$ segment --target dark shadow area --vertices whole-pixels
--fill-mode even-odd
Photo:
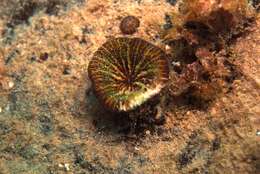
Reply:
[[[24,3],[20,2],[20,6],[16,9],[10,19],[9,23],[7,23],[7,27],[13,28],[17,25],[25,23],[26,24],[28,24],[29,21],[28,21],[31,16],[33,16],[36,11],[39,7],[39,3],[33,2],[34,1],[29,1]]]
[[[195,56],[196,47],[193,46],[189,44],[187,40],[184,38],[182,38],[178,40],[173,40],[169,42],[165,43],[167,44],[172,48],[170,49],[174,50],[171,54],[170,61],[180,62],[182,66],[186,64],[190,64],[196,61],[197,59],[196,54]]]
[[[29,25],[30,23],[29,21],[32,16],[41,11],[49,15],[55,15],[55,16],[59,15],[60,11],[69,9],[71,6],[75,5],[79,5],[79,6],[86,2],[84,1],[86,0],[71,0],[73,1],[67,0],[19,0],[15,1],[11,1],[7,3],[9,3],[9,8],[5,10],[7,11],[2,12],[5,18],[8,20],[6,24],[6,29],[3,31],[2,36],[6,38],[4,43],[8,44],[12,42],[13,37],[15,37],[14,28],[15,30],[16,26],[26,24],[24,25]]]
[[[195,86],[191,86],[184,92],[181,95],[173,97],[172,100],[172,102],[175,106],[180,107],[184,107],[184,106],[188,109],[204,110],[205,112],[208,109],[213,100],[214,99],[206,99],[201,96],[196,96],[195,94],[196,90],[197,90]]]
[[[127,112],[114,112],[109,110],[102,106],[95,96],[92,90],[86,96],[89,101],[94,107],[88,107],[87,111],[91,117],[92,123],[95,128],[97,132],[102,132],[102,134],[113,135],[117,135],[121,137],[125,141],[136,139],[136,140],[144,136],[145,136],[147,129],[151,133],[155,132],[157,127],[165,123],[165,118],[159,106],[160,101],[159,96],[156,96],[134,110]]]

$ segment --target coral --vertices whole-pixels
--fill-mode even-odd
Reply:
[[[96,52],[89,65],[89,76],[93,83],[95,91],[98,97],[104,104],[108,108],[115,111],[128,111],[133,109],[147,101],[151,97],[159,93],[162,88],[164,87],[167,80],[169,71],[167,59],[165,53],[159,48],[139,38],[129,38],[123,37],[109,40],[105,43]]]
[[[177,1],[176,5],[172,6],[165,0],[158,1],[114,0],[103,1],[87,0],[85,4],[81,4],[82,0],[55,0],[58,4],[52,3],[48,0],[22,0],[33,2],[44,2],[28,20],[16,25],[10,34],[3,33],[12,16],[26,10],[22,8],[15,8],[20,0],[0,0],[0,28],[1,36],[0,57],[6,70],[3,91],[0,86],[0,172],[5,174],[12,173],[54,173],[58,174],[71,173],[143,173],[147,174],[162,173],[180,174],[189,173],[197,174],[202,173],[260,173],[260,143],[258,133],[260,129],[259,106],[260,97],[259,93],[260,79],[259,57],[260,45],[260,14],[255,24],[233,43],[227,45],[227,51],[222,53],[214,50],[214,42],[204,42],[213,45],[206,48],[195,40],[196,33],[186,32],[179,42],[171,40],[171,44],[167,47],[172,49],[171,55],[178,52],[177,56],[171,57],[170,74],[177,75],[176,79],[168,80],[167,85],[160,93],[130,112],[111,112],[103,108],[90,88],[91,82],[87,77],[87,67],[95,51],[110,37],[122,35],[119,26],[121,19],[129,14],[136,16],[140,19],[141,23],[136,36],[160,45],[162,39],[158,36],[160,29],[176,28],[175,20],[170,21],[172,11],[178,8],[181,0]],[[178,91],[171,85],[187,90],[180,96],[169,95],[168,82],[172,94]],[[197,104],[204,100],[213,100],[207,108],[198,108]],[[228,84],[220,94],[215,89],[224,82]],[[239,67],[243,76],[236,76]],[[214,99],[215,92],[219,95]],[[70,172],[64,167],[69,166]],[[166,20],[167,27],[163,28]],[[205,106],[203,102],[199,105]],[[6,6],[5,2],[11,5]],[[181,79],[184,85],[180,84]],[[18,13],[13,13],[16,9]]]
[[[139,19],[134,16],[126,16],[128,17],[124,17],[121,22],[120,25],[120,29],[123,34],[132,34],[136,32],[138,27],[140,26],[140,22]]]

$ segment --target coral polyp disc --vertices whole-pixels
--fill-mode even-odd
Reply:
[[[129,38],[124,37],[118,38],[110,39],[99,48],[95,53],[89,65],[88,70],[89,76],[93,84],[94,90],[96,94],[103,104],[108,108],[115,111],[127,111],[132,110],[139,106],[153,96],[159,93],[168,79],[169,73],[167,58],[164,52],[159,48],[150,43],[139,38]]]

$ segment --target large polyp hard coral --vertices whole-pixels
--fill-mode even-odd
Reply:
[[[132,110],[146,102],[149,99],[158,94],[165,85],[168,79],[169,71],[167,57],[163,50],[146,41],[139,38],[133,38],[122,37],[118,38],[112,38],[102,45],[95,53],[89,65],[88,70],[89,76],[93,84],[94,90],[98,98],[105,106],[107,108],[113,111],[128,111]]]

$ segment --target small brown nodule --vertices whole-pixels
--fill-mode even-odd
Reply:
[[[48,59],[49,55],[49,54],[45,52],[46,53],[42,53],[40,56],[40,60],[42,61],[46,61]]]
[[[140,26],[140,22],[139,19],[134,16],[126,16],[128,17],[124,17],[120,24],[120,29],[123,34],[132,34],[136,32],[138,27]]]

